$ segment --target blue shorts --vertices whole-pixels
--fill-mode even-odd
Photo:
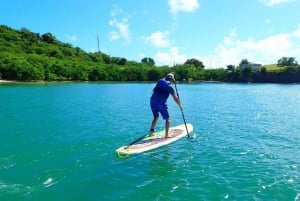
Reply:
[[[158,103],[157,101],[153,100],[151,100],[150,103],[151,108],[154,118],[160,117],[159,116],[159,112],[162,116],[162,117],[164,120],[169,119],[169,115],[167,105],[163,103]]]

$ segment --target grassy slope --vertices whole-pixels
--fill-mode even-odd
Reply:
[[[279,66],[276,64],[267,64],[269,65],[265,65],[265,66],[267,70],[267,72],[274,72],[283,70],[285,67],[283,66]]]

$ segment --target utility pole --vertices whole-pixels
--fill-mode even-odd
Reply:
[[[98,53],[100,53],[99,38],[98,33],[97,35],[98,47]]]

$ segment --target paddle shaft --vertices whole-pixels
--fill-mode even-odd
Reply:
[[[185,117],[183,111],[182,107],[180,107],[182,115],[184,122],[188,137],[190,137],[186,123]],[[176,84],[176,81],[174,80],[175,89],[176,89],[177,96],[180,102],[180,99]]]
[[[143,136],[142,136],[139,138],[135,140],[126,146],[128,147],[124,148],[126,149],[131,145],[132,145],[146,137],[148,134],[147,134]]]

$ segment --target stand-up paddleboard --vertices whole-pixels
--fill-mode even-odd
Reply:
[[[169,130],[168,138],[165,138],[165,130],[159,131],[160,132],[155,132],[153,136],[151,136],[147,135],[139,140],[137,140],[130,144],[119,148],[115,151],[120,155],[125,155],[141,153],[147,151],[169,144],[185,136],[193,131],[193,126],[190,124],[186,124],[187,128],[186,130],[185,124],[177,126],[173,127],[172,126]],[[188,134],[187,132],[188,129]]]

